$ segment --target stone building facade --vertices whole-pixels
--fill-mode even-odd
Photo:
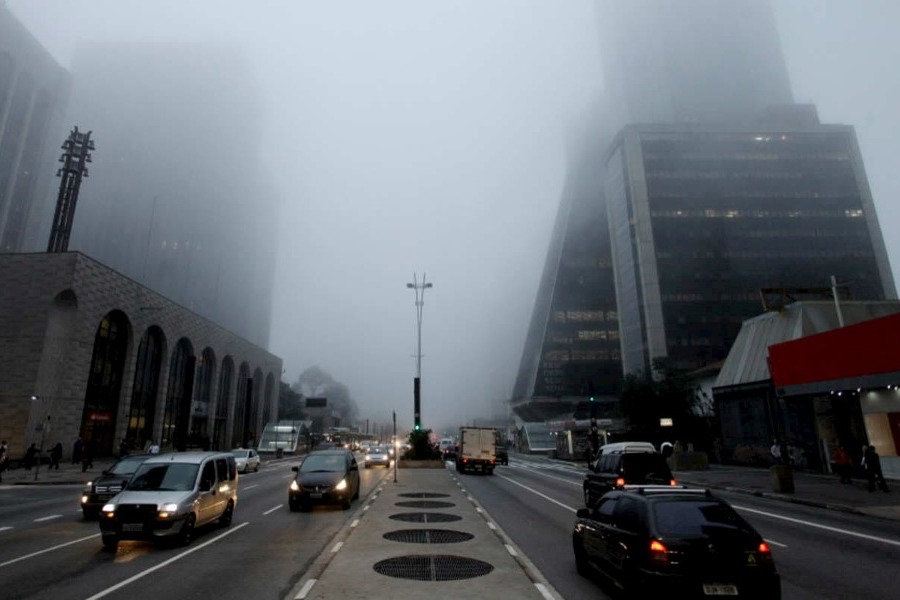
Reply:
[[[20,457],[32,442],[46,451],[59,440],[70,458],[76,438],[84,439],[98,456],[114,454],[123,440],[133,448],[143,447],[152,439],[166,449],[183,449],[194,446],[222,449],[255,443],[267,421],[276,421],[282,359],[79,252],[0,254],[0,439],[8,441],[12,458]]]

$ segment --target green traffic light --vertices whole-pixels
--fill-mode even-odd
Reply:
[[[590,403],[591,402],[594,402],[595,398],[593,396],[589,398]]]

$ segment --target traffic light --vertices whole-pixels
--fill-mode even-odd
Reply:
[[[417,422],[414,426],[414,430],[416,431],[420,431],[421,429],[421,425],[418,423]]]

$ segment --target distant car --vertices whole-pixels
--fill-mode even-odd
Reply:
[[[656,451],[652,445],[639,443],[619,443],[601,447],[600,452],[596,460],[590,464],[589,469],[583,480],[583,491],[585,506],[589,508],[605,493],[629,485],[656,484],[673,486],[677,483],[664,456]]]
[[[251,471],[256,472],[259,470],[261,460],[257,451],[253,449],[247,449],[240,448],[231,450],[231,454],[235,457],[236,466],[239,472],[243,473],[247,473]]]
[[[608,492],[591,508],[578,509],[572,537],[576,568],[582,577],[599,573],[631,598],[664,598],[726,596],[780,600],[781,586],[770,548],[758,532],[725,501],[713,495],[707,490],[667,486],[628,486],[623,490]]]
[[[365,461],[365,468],[368,468],[372,466],[379,466],[390,467],[391,463],[391,457],[387,447],[379,446],[372,446],[367,450],[364,461]]]
[[[144,453],[127,455],[121,458],[96,478],[86,483],[81,498],[81,506],[84,518],[89,519],[96,519],[102,507],[114,496],[122,490],[141,464],[148,458],[155,455]]]
[[[299,466],[292,469],[296,474],[289,487],[289,507],[291,511],[309,510],[313,504],[338,504],[345,510],[350,508],[353,500],[359,497],[360,489],[360,480],[358,466],[355,456],[349,451],[344,449],[329,449],[310,452]]]
[[[508,451],[505,445],[498,444],[496,448],[496,460],[497,464],[508,465],[509,456],[508,455]]]

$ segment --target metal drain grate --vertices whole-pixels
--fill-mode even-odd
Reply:
[[[405,501],[397,502],[396,506],[412,508],[420,508],[424,509],[429,508],[446,508],[455,507],[454,503],[437,501],[421,500],[416,501]]]
[[[397,578],[411,579],[421,581],[448,581],[473,578],[489,574],[494,568],[491,564],[477,560],[463,557],[448,555],[418,555],[396,557],[377,562],[373,568],[377,573]]]
[[[416,492],[412,493],[403,493],[399,494],[400,497],[421,498],[432,498],[449,497],[449,494],[438,493],[420,492]]]
[[[382,535],[385,539],[398,542],[434,544],[453,543],[457,543],[467,541],[473,538],[473,535],[465,532],[451,530],[433,529],[408,529],[388,532]]]
[[[429,523],[448,522],[461,520],[461,516],[443,513],[421,512],[413,513],[400,513],[389,516],[392,519],[406,522],[425,523]]]

